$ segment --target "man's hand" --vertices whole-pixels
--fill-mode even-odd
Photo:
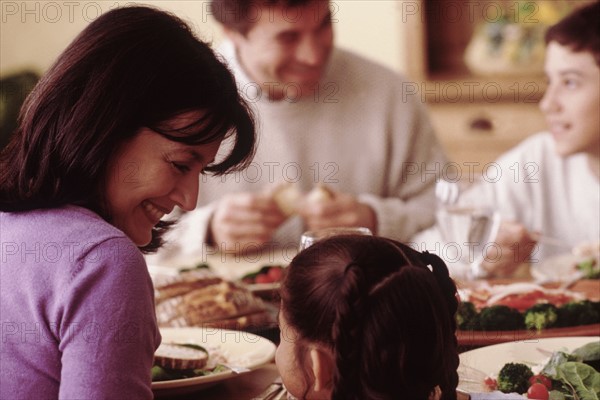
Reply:
[[[496,239],[494,241],[497,245],[495,249],[491,247],[482,265],[483,269],[487,271],[491,276],[502,277],[509,277],[516,271],[520,264],[527,261],[536,245],[536,235],[530,232],[522,225],[518,223],[510,221],[503,221],[500,226]]]
[[[210,224],[210,237],[209,244],[215,246],[224,252],[232,252],[239,253],[249,249],[255,250],[270,241],[277,228],[285,221],[286,217],[281,211],[270,194],[260,193],[238,193],[225,196],[219,203]]]
[[[371,207],[358,201],[354,196],[346,193],[333,192],[330,198],[312,202],[309,198],[300,204],[299,213],[303,218],[308,230],[314,230],[333,227],[365,227],[376,233],[377,220],[375,213]]]

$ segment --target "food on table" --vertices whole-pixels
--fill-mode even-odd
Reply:
[[[476,318],[477,318],[476,322],[471,320],[472,328],[474,330],[494,331],[505,330],[516,330],[523,329],[524,325],[524,319],[522,314],[518,310],[502,305],[494,305],[494,306],[483,308]]]
[[[558,309],[555,305],[548,303],[539,303],[526,310],[524,314],[524,321],[526,329],[534,329],[538,331],[556,326],[558,318]]]
[[[505,285],[483,286],[473,290],[464,290],[465,295],[464,300],[472,302],[478,309],[495,305],[504,305],[518,310],[523,312],[536,304],[543,303],[550,303],[559,306],[581,298],[581,296],[576,293],[558,289],[550,289],[531,283],[513,283],[515,284]]]
[[[549,328],[588,325],[600,323],[600,302],[585,300],[579,294],[560,290],[547,289],[537,285],[520,283],[511,285],[484,286],[475,290],[461,290],[461,297],[463,301],[460,305],[457,314],[457,324],[460,330],[498,331],[529,329],[538,331]]]
[[[590,258],[576,264],[576,269],[583,273],[583,277],[586,279],[600,279],[600,265],[598,265],[598,260],[594,258]]]
[[[596,324],[600,323],[600,302],[595,302],[583,300],[565,304],[559,307],[544,303],[535,305],[521,314],[518,310],[505,306],[499,305],[483,308],[479,312],[471,302],[464,302],[460,304],[457,314],[457,325],[461,330],[482,331],[503,331],[529,329],[539,331],[545,329],[561,327],[571,327]]]
[[[578,272],[582,272],[585,279],[600,279],[600,240],[595,242],[586,242],[574,247],[572,253],[581,259],[575,264],[575,268]]]
[[[533,383],[529,388],[527,391],[527,398],[530,399],[543,400],[547,400],[549,399],[549,395],[548,388],[544,385],[541,383]]]
[[[275,323],[273,316],[262,299],[257,297],[247,289],[238,285],[215,276],[213,272],[207,269],[198,269],[182,272],[175,276],[154,274],[152,277],[155,289],[156,315],[159,326],[164,327],[215,327],[229,329],[244,329],[271,325]]]
[[[547,389],[550,390],[552,389],[552,384],[551,380],[547,376],[539,374],[532,376],[529,380],[530,385],[541,384]]]
[[[173,343],[161,343],[154,355],[154,363],[164,368],[181,370],[184,369],[199,369],[204,367],[207,363],[209,355],[207,350],[199,346]]]
[[[534,375],[530,367],[521,363],[508,363],[503,366],[498,375],[497,382],[497,389],[505,393],[510,393],[514,392],[519,393],[525,393],[530,385],[529,384],[530,378]]]
[[[571,355],[582,362],[589,365],[596,370],[600,372],[600,342],[591,342],[578,348],[572,351]]]
[[[507,363],[501,369],[497,378],[488,376],[483,381],[490,390],[499,390],[506,393],[514,392],[521,394],[527,393],[527,399],[598,399],[600,392],[600,340],[596,340],[578,348],[569,353],[562,351],[555,351],[544,365],[531,367],[523,363]],[[534,375],[533,370],[539,368],[539,373]],[[524,382],[524,377],[528,377],[528,381]]]
[[[585,325],[600,323],[600,302],[595,302],[586,300],[568,303],[558,308],[558,313],[557,326],[561,327]]]
[[[495,378],[488,376],[484,378],[484,384],[489,390],[493,391],[497,390],[497,381]]]
[[[247,274],[242,277],[242,282],[246,284],[262,284],[275,283],[280,282],[283,276],[283,267],[278,265],[268,265],[261,267],[258,271]]]
[[[155,291],[155,300],[157,304],[168,299],[173,298],[213,285],[221,283],[222,279],[216,276],[208,270],[196,269],[181,271],[177,276],[154,274],[152,275]]]
[[[576,246],[572,249],[573,254],[579,256],[587,258],[596,258],[596,259],[600,258],[600,240],[595,242],[585,242],[580,244]]]
[[[476,328],[478,324],[478,312],[473,303],[466,301],[460,303],[456,315],[456,322],[459,329],[464,330],[471,330]]]
[[[208,350],[202,346],[190,343],[164,343],[159,346],[155,353],[154,365],[151,371],[153,382],[190,378],[209,375],[230,370],[231,369],[224,365],[226,359],[219,349],[214,349]]]

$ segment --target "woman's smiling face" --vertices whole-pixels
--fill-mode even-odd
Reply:
[[[185,210],[195,209],[198,193],[199,175],[207,165],[213,161],[220,145],[220,141],[202,145],[189,145],[173,141],[148,128],[142,128],[132,139],[122,145],[109,163],[106,193],[107,210],[112,224],[121,230],[138,246],[144,246],[151,241],[153,228],[163,216],[171,212],[176,205]],[[168,121],[164,124],[167,129],[178,129],[189,126],[203,115],[198,111],[184,113]]]

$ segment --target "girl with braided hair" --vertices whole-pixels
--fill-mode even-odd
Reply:
[[[371,399],[410,399],[437,400],[456,399],[458,356],[454,316],[458,305],[456,288],[443,261],[433,254],[418,252],[401,243],[380,237],[358,235],[334,236],[321,241],[301,252],[292,260],[282,284],[280,315],[281,341],[277,351],[276,362],[284,383],[291,394],[302,399],[360,400]]]

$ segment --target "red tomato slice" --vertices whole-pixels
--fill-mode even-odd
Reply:
[[[535,384],[531,385],[527,392],[528,399],[543,400],[548,400],[549,398],[549,393],[547,387],[545,386],[541,383],[533,383]]]
[[[536,290],[531,292],[519,294],[515,294],[507,296],[499,300],[496,304],[503,305],[516,309],[522,312],[536,304],[537,304],[540,299],[544,298],[544,293]]]
[[[522,312],[538,303],[551,303],[558,307],[573,300],[572,296],[560,293],[547,293],[540,290],[535,290],[525,293],[517,293],[505,296],[493,304],[504,305]],[[475,292],[471,293],[469,301],[473,302],[478,309],[489,306],[488,302],[490,294],[484,291],[480,292]]]
[[[261,274],[260,274],[255,277],[255,283],[261,283],[259,284],[266,283],[273,283],[273,281],[269,275],[265,273]]]
[[[548,390],[552,390],[552,384],[551,379],[543,375],[539,374],[531,377],[529,380],[530,385],[532,385],[536,383],[540,383],[545,386]]]
[[[491,390],[493,391],[497,389],[497,380],[491,377],[486,377],[484,380],[484,384]]]
[[[281,280],[283,273],[283,269],[280,267],[271,267],[268,271],[267,273],[270,278],[271,278],[273,282],[278,282]]]

